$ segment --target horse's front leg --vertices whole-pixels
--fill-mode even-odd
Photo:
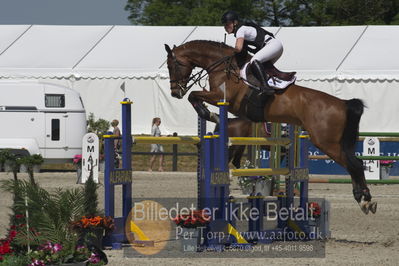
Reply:
[[[204,101],[212,105],[216,106],[218,101],[224,96],[219,93],[220,92],[206,91],[195,91],[191,92],[188,98],[189,101],[192,105],[196,111],[200,118],[219,124],[219,118],[217,114],[209,111],[209,109],[204,105]]]

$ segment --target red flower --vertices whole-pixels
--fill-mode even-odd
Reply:
[[[10,242],[7,240],[3,242],[1,246],[0,244],[0,255],[4,255],[10,253],[11,253]]]
[[[79,155],[75,155],[73,159],[73,163],[76,164],[80,163],[82,159],[82,155],[80,153]]]
[[[74,229],[93,228],[101,228],[107,230],[113,230],[114,228],[114,220],[110,217],[100,217],[102,216],[88,217],[84,216],[79,220],[71,223],[71,224]]]
[[[15,218],[18,219],[24,218],[24,215],[22,214],[17,214],[16,213]]]
[[[321,209],[318,203],[316,202],[310,202],[309,205],[310,216],[318,218],[321,214]]]
[[[11,230],[9,233],[9,239],[12,241],[17,234],[17,231],[15,230]]]
[[[204,226],[208,223],[210,222],[211,217],[206,213],[202,210],[195,210],[197,211],[193,211],[189,214],[183,214],[179,215],[175,218],[173,220],[176,224],[176,225],[189,228],[195,228],[200,226]]]

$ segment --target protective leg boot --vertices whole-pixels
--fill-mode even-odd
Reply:
[[[252,72],[256,78],[257,78],[260,83],[260,85],[261,93],[265,95],[273,95],[274,93],[274,89],[271,88],[267,85],[266,76],[263,66],[258,60],[254,60],[251,64],[251,68]]]

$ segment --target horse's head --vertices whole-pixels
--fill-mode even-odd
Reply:
[[[193,67],[186,57],[180,56],[176,51],[175,46],[172,50],[166,43],[165,48],[168,54],[167,63],[169,74],[171,86],[171,96],[181,99],[187,92],[191,86],[187,87],[187,83],[189,82],[191,73],[193,69]]]

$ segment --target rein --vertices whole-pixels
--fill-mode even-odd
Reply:
[[[198,84],[200,88],[204,89],[206,85],[207,84],[201,85],[201,79],[202,79],[208,75],[213,71],[220,65],[224,63],[226,64],[226,66],[224,70],[227,74],[229,79],[230,77],[231,72],[232,73],[240,79],[239,75],[235,74],[233,70],[237,68],[232,64],[232,60],[234,56],[225,56],[209,65],[208,67],[204,68],[200,71],[195,74],[191,75],[189,78],[185,78],[176,80],[170,80],[171,83],[176,82],[177,84],[183,92],[184,94],[189,90],[190,90],[193,85]],[[177,66],[175,72],[179,72],[177,73],[180,74],[175,76],[181,76],[179,70],[178,65],[189,67],[189,66],[182,64],[184,63],[179,62],[175,56],[173,56],[173,59],[176,66]],[[180,82],[183,82],[181,81],[186,81],[186,84],[187,84],[191,81],[193,82],[189,85],[182,85]]]

